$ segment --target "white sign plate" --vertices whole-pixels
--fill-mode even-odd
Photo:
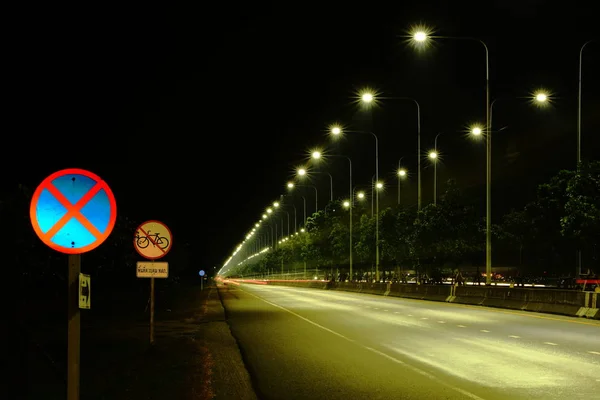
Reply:
[[[134,246],[137,252],[143,257],[150,260],[155,260],[164,257],[170,250],[172,246],[172,234],[168,227],[163,223],[158,221],[151,220],[143,223],[137,228],[134,237]]]
[[[136,276],[139,278],[168,278],[169,267],[167,262],[137,262],[136,271]]]

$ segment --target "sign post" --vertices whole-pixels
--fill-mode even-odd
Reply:
[[[143,257],[152,261],[164,257],[170,250],[172,246],[172,235],[170,230],[164,223],[154,220],[150,220],[141,224],[136,230],[134,238],[134,249]],[[150,344],[154,344],[154,320],[155,298],[155,278],[168,278],[168,263],[138,262],[136,272],[137,278],[150,278]]]
[[[205,272],[204,270],[201,270],[200,269],[199,274],[201,278],[201,290],[203,290],[203,284]]]
[[[42,181],[33,194],[30,206],[30,218],[34,231],[44,244],[57,251],[68,255],[68,295],[67,400],[79,400],[80,390],[80,308],[89,308],[89,276],[81,278],[81,255],[98,247],[107,239],[114,227],[116,219],[116,201],[110,187],[98,176],[88,171],[80,169],[66,169],[54,173]],[[87,292],[83,297],[83,282],[86,282]],[[84,297],[84,307],[79,307]]]
[[[78,306],[79,294],[79,278],[81,267],[81,254],[70,254],[68,257],[69,264],[68,281],[69,286],[68,299],[68,342],[67,346],[68,376],[67,396],[68,400],[79,400],[80,368],[80,310]]]

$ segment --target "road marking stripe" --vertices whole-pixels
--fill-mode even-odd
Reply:
[[[491,331],[483,329],[479,331],[483,332],[488,333]]]
[[[597,355],[600,355],[600,352],[593,351],[589,351],[589,353]]]
[[[412,314],[408,314],[409,318],[410,317],[414,316]]]
[[[459,327],[464,328],[467,326],[461,325],[456,325]]]
[[[445,324],[445,321],[438,321],[438,323],[443,324]]]
[[[514,338],[520,338],[520,336],[513,335],[509,335],[509,337]]]
[[[427,320],[429,318],[426,317],[424,317],[420,319],[424,320]]]
[[[484,400],[484,399],[472,393],[460,388],[447,383],[433,375],[432,374],[406,363],[398,359],[380,351],[362,344],[339,333],[298,314],[284,307],[266,300],[263,298],[247,291],[243,290],[246,293],[264,302],[289,313],[294,316],[312,325],[330,333],[347,341],[383,357],[393,362],[403,366],[419,374],[439,383],[468,397],[474,400]]]
[[[395,314],[399,314],[399,312],[394,312]]]
[[[548,342],[544,342],[544,344],[555,346],[557,346],[557,344],[556,343]]]

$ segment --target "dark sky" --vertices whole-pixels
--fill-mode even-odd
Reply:
[[[308,148],[329,143],[324,131],[328,123],[339,121],[354,129],[369,128],[353,101],[354,91],[365,86],[375,87],[385,96],[406,96],[418,99],[422,108],[422,151],[426,152],[438,132],[444,132],[437,143],[444,159],[437,172],[440,183],[452,177],[484,199],[485,159],[484,146],[468,140],[460,132],[470,122],[485,121],[484,52],[475,42],[443,40],[425,52],[416,52],[397,38],[412,24],[422,22],[434,27],[438,35],[479,37],[489,44],[492,98],[499,98],[494,110],[494,128],[508,127],[494,136],[494,204],[499,210],[522,205],[532,195],[536,186],[560,169],[575,166],[578,59],[580,45],[600,34],[592,2],[521,1],[462,2],[360,2],[198,3],[196,8],[114,8],[84,5],[74,8],[23,9],[15,13],[11,38],[14,55],[3,60],[15,67],[7,78],[15,88],[8,111],[16,121],[3,135],[6,186],[22,183],[34,186],[53,171],[69,167],[87,168],[103,177],[114,190],[120,211],[137,220],[158,219],[169,223],[175,238],[193,243],[198,264],[220,265],[268,205],[283,193],[293,167],[301,164]],[[388,202],[395,202],[395,172],[400,156],[411,174],[402,194],[407,205],[416,203],[416,112],[410,102],[384,101],[371,114],[371,126],[380,138],[380,175],[388,184]],[[599,46],[595,42],[586,48],[584,60],[583,142],[584,158],[596,158],[599,151]],[[373,145],[369,136],[349,136],[336,150],[353,158],[356,185],[368,185],[373,172]],[[333,160],[328,171],[333,174],[335,198],[347,195],[347,165]],[[552,107],[537,110],[524,97],[541,86],[553,93]],[[432,169],[423,161],[423,204],[432,201]],[[327,197],[328,180],[317,179],[320,199]]]

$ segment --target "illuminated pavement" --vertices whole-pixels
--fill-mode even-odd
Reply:
[[[587,399],[600,398],[600,322],[557,316],[334,291],[246,284],[240,286],[228,285],[220,291],[232,330],[239,343],[259,399]]]

